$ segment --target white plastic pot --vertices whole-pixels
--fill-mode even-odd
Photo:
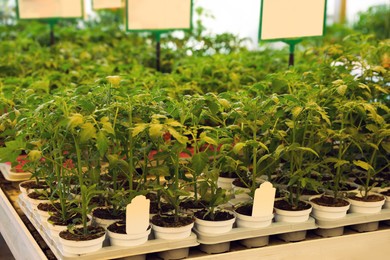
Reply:
[[[275,221],[278,222],[300,223],[307,221],[312,210],[312,206],[308,209],[297,211],[291,211],[274,208],[275,210]]]
[[[378,213],[381,211],[382,207],[385,203],[385,199],[383,195],[383,200],[380,201],[370,202],[355,200],[350,198],[348,199],[351,204],[350,210],[348,210],[352,213],[364,213],[371,214]]]
[[[188,237],[191,235],[191,231],[194,225],[194,222],[190,224],[185,226],[179,227],[162,227],[154,225],[152,225],[152,228],[154,232],[155,238],[159,239],[174,240],[183,239]]]
[[[235,212],[236,216],[236,223],[237,227],[248,228],[262,228],[271,225],[274,215],[273,214],[266,216],[257,217],[245,215]]]
[[[212,221],[200,219],[195,217],[195,226],[196,230],[202,233],[207,234],[221,234],[226,233],[232,230],[236,217],[233,218],[228,220],[220,221]]]
[[[336,207],[319,205],[313,202],[311,202],[311,200],[321,196],[313,196],[310,200],[311,204],[313,208],[312,213],[311,213],[314,218],[325,219],[339,219],[345,217],[349,208],[351,204],[348,202],[349,204],[345,206],[340,207]]]
[[[149,227],[145,232],[137,234],[121,234],[113,232],[107,229],[107,233],[109,237],[111,246],[135,246],[143,244],[148,240],[148,237],[151,232],[151,228],[149,225]]]
[[[64,239],[60,237],[59,238],[59,242],[63,252],[66,254],[84,254],[93,252],[97,251],[102,248],[104,239],[106,235],[104,233],[104,235],[98,238],[92,240],[84,241],[73,241]]]
[[[233,189],[233,188],[232,184],[235,179],[235,178],[218,177],[217,183],[218,187],[222,188],[228,191]]]

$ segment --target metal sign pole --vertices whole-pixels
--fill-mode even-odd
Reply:
[[[156,47],[156,69],[157,71],[161,71],[161,42],[160,44],[161,34],[158,32],[155,33]]]

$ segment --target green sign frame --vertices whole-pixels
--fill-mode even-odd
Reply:
[[[326,24],[327,4],[327,0],[324,0],[324,17],[323,22],[322,35],[305,36],[301,36],[284,38],[266,39],[261,39],[262,35],[263,15],[263,11],[264,1],[267,1],[267,0],[261,0],[260,15],[258,38],[259,41],[266,41],[270,42],[279,41],[283,41],[289,43],[293,42],[294,44],[298,42],[297,41],[296,39],[300,39],[299,41],[305,38],[313,38],[322,37],[325,35],[326,31]],[[273,0],[269,0],[268,1],[272,1]],[[295,0],[291,0],[289,1],[293,1]]]
[[[82,10],[82,14],[81,16],[73,17],[59,17],[41,18],[20,18],[19,7],[19,0],[16,0],[16,13],[17,19],[22,20],[30,21],[35,20],[47,22],[50,24],[54,24],[58,22],[59,20],[63,19],[70,20],[84,18],[85,12],[84,0],[80,0],[81,10]]]
[[[161,34],[170,32],[175,31],[191,31],[193,28],[193,9],[194,3],[193,5],[193,0],[190,0],[191,5],[190,8],[190,27],[188,28],[177,28],[157,29],[129,29],[128,24],[129,26],[128,20],[129,22],[128,4],[129,0],[126,0],[125,7],[125,13],[126,31],[131,32],[151,32],[156,35],[160,35]]]

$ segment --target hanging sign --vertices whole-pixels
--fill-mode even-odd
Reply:
[[[192,25],[192,0],[126,0],[126,27],[128,31],[151,31],[160,32],[176,30],[182,30],[191,29]]]
[[[113,9],[122,8],[124,5],[122,0],[93,0],[92,3],[92,7],[94,10],[105,9]]]
[[[326,17],[326,0],[261,0],[260,24],[259,29],[259,40],[284,40],[292,38],[298,38],[318,36],[323,36],[324,34]]]
[[[47,19],[70,18],[79,18],[83,17],[83,0],[17,0],[17,14],[19,19]]]

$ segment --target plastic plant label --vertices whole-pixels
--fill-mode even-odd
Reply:
[[[191,29],[192,9],[192,0],[127,0],[126,10],[127,24],[127,30],[134,31],[167,31],[181,29]]]
[[[126,234],[137,234],[145,232],[149,226],[149,220],[150,200],[141,195],[134,197],[131,203],[127,205],[126,210]]]
[[[273,213],[273,209],[276,191],[276,190],[270,182],[265,182],[261,184],[259,188],[255,190],[255,193],[253,203],[252,216],[255,217],[268,216],[272,214]]]
[[[124,4],[122,0],[93,0],[92,5],[93,3],[92,7],[94,10],[105,9],[112,9],[121,8],[125,5]]]
[[[18,11],[18,15],[19,19],[39,19],[62,18],[79,18],[83,16],[83,0],[18,0],[17,5]]]
[[[321,36],[324,34],[326,5],[326,0],[262,0],[260,19],[259,38],[261,40],[271,40],[308,37],[317,36]]]

